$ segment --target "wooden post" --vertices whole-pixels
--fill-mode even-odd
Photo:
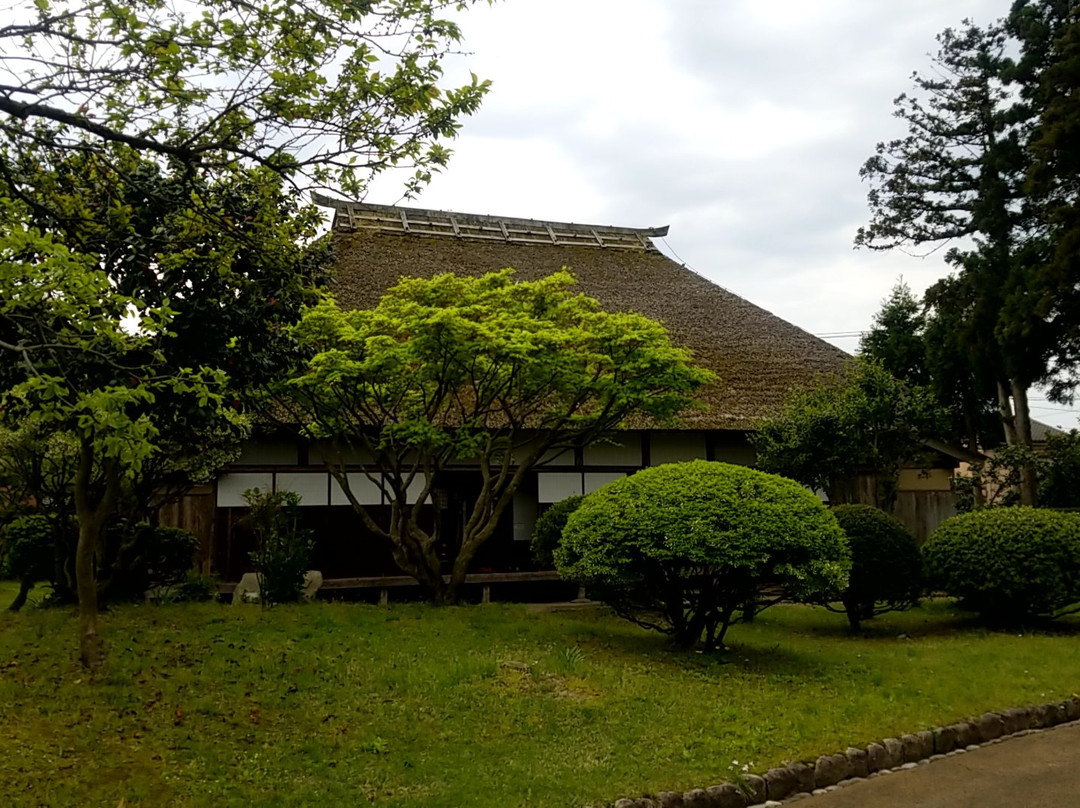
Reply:
[[[380,588],[379,605],[382,606],[388,606],[388,588]]]
[[[490,584],[484,584],[482,591],[482,604],[490,604]]]

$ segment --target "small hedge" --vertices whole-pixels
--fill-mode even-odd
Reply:
[[[20,581],[20,590],[8,608],[12,611],[18,611],[25,605],[29,593],[36,582],[50,579],[53,573],[55,540],[53,521],[44,514],[29,513],[15,516],[0,527],[0,578],[12,578]]]
[[[1055,618],[1077,610],[1080,599],[1080,515],[1022,507],[980,510],[951,518],[938,527],[922,549],[931,585],[960,600],[961,604],[996,622],[1012,622],[1038,616]]]
[[[115,520],[106,527],[105,541],[107,563],[99,573],[99,582],[107,583],[102,596],[107,601],[142,600],[146,592],[161,587],[170,587],[182,582],[193,567],[199,544],[196,536],[190,530],[121,519]]]
[[[561,575],[585,585],[592,596],[610,604],[620,616],[671,635],[681,647],[691,647],[704,637],[705,650],[720,648],[727,628],[743,614],[750,614],[782,597],[815,601],[836,596],[846,586],[849,563],[843,532],[817,497],[792,480],[739,466],[703,461],[657,466],[616,481],[588,495],[568,520],[554,559]]]
[[[922,559],[914,537],[900,521],[877,508],[868,505],[853,504],[836,506],[831,510],[847,537],[852,563],[848,587],[841,598],[852,628],[858,631],[861,621],[889,611],[909,608],[918,602],[922,585]]]
[[[0,578],[28,579],[34,581],[47,579],[52,572],[53,556],[53,535],[54,531],[52,522],[45,514],[29,513],[15,517],[0,529]]]
[[[252,528],[257,542],[256,548],[250,555],[258,577],[260,603],[265,606],[300,601],[303,591],[305,574],[309,567],[309,558],[314,546],[313,531],[301,527],[300,494],[291,491],[263,492],[256,488],[243,491],[243,496],[251,510],[245,518]]]
[[[563,529],[569,517],[581,504],[583,497],[579,495],[573,495],[550,506],[537,520],[531,541],[531,549],[534,558],[539,565],[549,568],[554,566],[554,553],[562,538]]]

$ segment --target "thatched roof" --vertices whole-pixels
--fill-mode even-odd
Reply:
[[[1053,426],[1031,418],[1030,423],[1033,443],[1045,443],[1049,437],[1062,437],[1068,434],[1068,433]]]
[[[536,279],[567,266],[576,276],[583,292],[598,298],[609,311],[637,311],[665,323],[676,343],[692,349],[697,363],[715,371],[722,380],[701,395],[708,408],[684,417],[686,427],[713,429],[747,429],[764,416],[775,412],[791,388],[813,384],[820,376],[841,371],[849,357],[840,350],[709,281],[661,254],[649,238],[666,234],[667,228],[630,229],[483,216],[341,202],[318,196],[315,203],[335,208],[335,297],[343,307],[373,307],[386,290],[404,276],[429,277],[442,272],[476,275],[512,266],[521,279]]]

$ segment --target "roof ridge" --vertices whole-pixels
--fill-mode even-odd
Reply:
[[[650,239],[667,235],[669,227],[631,228],[495,216],[376,204],[334,199],[319,193],[312,193],[313,204],[335,210],[333,229],[339,231],[373,230],[403,234],[513,243],[537,244],[658,251]]]

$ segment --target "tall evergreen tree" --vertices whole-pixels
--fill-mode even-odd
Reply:
[[[996,409],[988,404],[994,400],[995,391],[992,376],[987,377],[985,352],[971,349],[981,344],[973,330],[972,306],[974,297],[966,280],[950,276],[931,287],[923,300],[913,294],[909,286],[901,280],[883,302],[870,329],[859,342],[859,355],[876,363],[910,386],[928,388],[947,419],[947,438],[973,450],[1001,443],[1001,428],[995,415]]]
[[[927,385],[930,380],[930,373],[927,363],[924,335],[926,324],[921,302],[912,292],[909,286],[901,279],[882,303],[882,307],[875,316],[872,327],[860,340],[858,353],[875,361],[897,378],[912,385]]]
[[[1028,189],[1040,214],[1045,251],[1038,283],[1044,296],[1042,314],[1053,325],[1057,338],[1054,359],[1058,373],[1057,384],[1050,388],[1051,398],[1070,400],[1080,365],[1080,149],[1076,148],[1080,140],[1080,8],[1069,0],[1017,0],[1008,19],[1009,29],[1022,45],[1022,55],[1017,64],[1017,78],[1023,89],[1024,97],[1039,115],[1029,143],[1031,156]]]
[[[930,370],[930,389],[949,414],[951,423],[950,432],[952,439],[974,451],[1002,443],[1004,437],[996,400],[998,388],[995,379],[996,349],[992,341],[979,339],[980,329],[986,330],[986,324],[980,322],[979,296],[973,286],[973,279],[964,275],[950,275],[931,286],[924,295],[926,326],[924,333],[927,363]]]
[[[1034,384],[1047,380],[1052,341],[1040,309],[1041,297],[1032,279],[1039,262],[1034,219],[1024,197],[1024,182],[1029,166],[1026,142],[1030,126],[1030,106],[1005,82],[1016,66],[1007,55],[1009,35],[1001,23],[984,29],[967,22],[962,29],[942,32],[931,75],[914,75],[916,94],[898,97],[895,114],[907,123],[908,136],[877,145],[876,154],[863,165],[861,176],[870,182],[871,223],[857,232],[856,245],[879,249],[959,243],[946,255],[962,282],[941,287],[937,297],[953,311],[967,311],[975,326],[962,346],[964,355],[980,355],[980,362],[994,377],[1001,420],[1008,443],[1031,444],[1027,391]],[[1033,469],[1024,478],[1023,500],[1031,504],[1035,501],[1036,482]],[[945,300],[954,293],[972,297],[956,301]]]

